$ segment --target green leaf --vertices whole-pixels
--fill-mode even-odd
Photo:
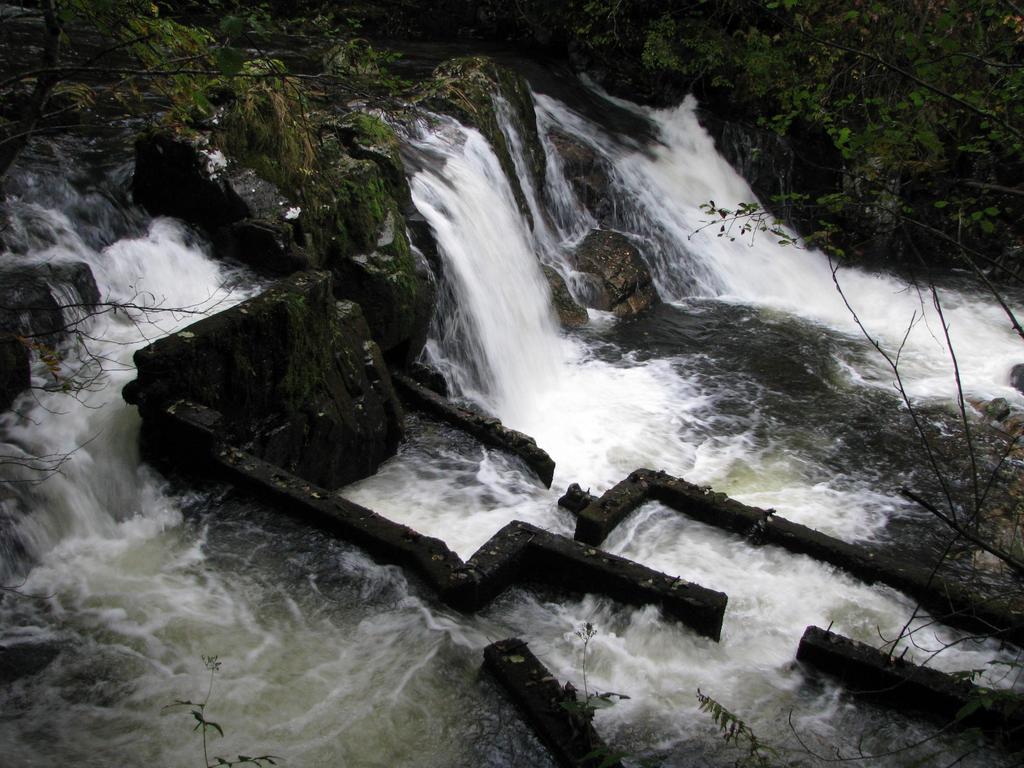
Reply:
[[[246,60],[244,52],[236,48],[225,46],[214,51],[214,60],[219,70],[226,76],[233,76],[239,74],[242,70]]]
[[[969,717],[977,711],[982,705],[982,700],[978,698],[970,701],[961,708],[957,713],[954,719],[957,721],[963,720]]]
[[[221,32],[230,37],[234,37],[242,34],[245,30],[245,25],[244,20],[236,16],[228,16],[221,20],[219,27]]]
[[[213,106],[209,101],[205,94],[201,90],[197,90],[192,93],[192,100],[194,104],[201,113],[205,115],[211,114],[214,110]]]

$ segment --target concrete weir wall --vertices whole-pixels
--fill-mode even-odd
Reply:
[[[770,544],[832,564],[869,583],[883,583],[902,591],[917,600],[936,618],[950,625],[971,631],[981,632],[1024,645],[1024,618],[1009,607],[981,599],[955,581],[937,576],[932,569],[909,560],[897,559],[840,540],[783,518],[772,511],[745,505],[726,496],[666,474],[639,468],[596,500],[580,494],[567,494],[562,503],[567,509],[577,508],[576,540],[599,546],[611,531],[631,513],[647,501],[655,501],[701,522],[742,535],[759,544]]]
[[[471,612],[481,608],[514,584],[536,583],[559,589],[604,595],[633,606],[656,605],[668,616],[718,642],[728,596],[519,521],[512,521],[492,537],[465,563],[443,541],[424,535],[351,502],[258,457],[222,442],[222,415],[208,407],[181,400],[149,418],[159,418],[165,449],[181,463],[189,463],[258,493],[260,499],[357,545],[379,560],[401,565],[420,575],[444,602],[459,610]]]
[[[481,415],[454,405],[444,397],[404,375],[392,372],[392,379],[400,396],[407,406],[424,411],[473,436],[486,445],[502,449],[519,457],[539,477],[546,487],[550,488],[555,464],[548,454],[538,446],[532,437],[506,427],[497,419]]]
[[[621,768],[621,764],[603,742],[584,713],[576,691],[569,686],[563,687],[544,665],[529,649],[526,642],[517,638],[511,638],[488,645],[484,652],[484,669],[495,678],[557,763],[564,768],[601,765],[607,768]]]
[[[846,689],[858,697],[904,710],[923,712],[960,727],[975,727],[1018,730],[1024,723],[1024,713],[1012,707],[1010,700],[1000,701],[997,696],[985,707],[971,702],[980,702],[983,692],[980,688],[965,680],[897,658],[862,643],[814,626],[809,626],[802,637],[797,654],[798,660],[839,679]]]

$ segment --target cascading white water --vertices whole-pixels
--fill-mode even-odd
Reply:
[[[805,624],[828,625],[866,641],[895,634],[913,608],[905,598],[885,588],[869,587],[820,564],[688,522],[656,504],[646,505],[610,538],[608,549],[731,595],[721,644],[702,639],[652,609],[632,610],[603,599],[544,598],[517,590],[474,618],[447,611],[395,568],[378,567],[358,552],[221,489],[169,489],[136,455],[137,415],[119,399],[130,370],[112,370],[103,390],[82,394],[91,408],[45,394],[52,415],[22,399],[18,408],[39,423],[4,416],[3,435],[20,450],[43,453],[81,446],[61,475],[12,496],[27,549],[24,591],[50,598],[0,602],[0,645],[54,643],[62,653],[47,670],[1,694],[0,741],[10,764],[108,765],[127,756],[156,765],[200,764],[187,711],[161,709],[176,699],[199,699],[207,688],[199,656],[218,654],[223,662],[209,711],[228,735],[211,743],[211,755],[277,753],[290,765],[545,765],[548,759],[492,685],[478,677],[481,648],[499,637],[523,636],[558,676],[580,685],[580,647],[572,633],[585,620],[599,627],[588,664],[590,684],[633,697],[599,715],[599,727],[617,747],[662,756],[668,765],[733,763],[706,718],[695,713],[697,687],[717,697],[769,740],[785,741],[788,714],[802,737],[826,752],[850,733],[876,752],[926,732],[923,726],[851,705],[829,684],[809,684],[791,659]],[[376,476],[343,491],[382,514],[444,539],[466,557],[509,519],[522,519],[568,533],[573,522],[554,502],[570,481],[601,491],[638,466],[652,466],[746,495],[793,518],[849,539],[869,538],[884,526],[894,502],[853,471],[841,487],[795,437],[771,422],[787,407],[773,405],[765,384],[715,376],[724,352],[712,341],[686,353],[648,354],[646,336],[613,336],[615,322],[599,313],[585,336],[561,337],[554,324],[537,255],[558,260],[594,222],[572,200],[565,178],[549,178],[550,227],[539,190],[519,179],[538,227],[525,220],[490,148],[475,131],[444,120],[409,141],[424,163],[412,181],[415,202],[436,235],[455,302],[430,345],[464,395],[535,437],[559,462],[552,491],[541,488],[515,461],[443,429],[426,429]],[[134,215],[139,231],[85,235],[96,222],[118,219],[118,206],[98,210],[88,223],[62,214],[68,201],[46,200],[33,209],[49,235],[34,242],[30,258],[74,258],[91,264],[105,297],[123,301],[150,293],[165,306],[216,307],[226,270],[206,257],[177,223]],[[651,242],[669,243],[673,215],[707,192],[721,203],[733,186],[690,191],[688,184],[717,179],[740,185],[713,157],[702,133],[689,135],[664,112],[650,117],[680,127],[680,134],[650,152],[614,139],[550,100],[538,96],[539,115],[594,143],[614,165],[616,183],[659,196],[645,203],[650,228],[635,233]],[[683,271],[682,256],[698,264],[683,279],[727,300],[686,307],[695,314],[761,299],[742,295],[714,254],[722,241],[686,241],[662,266]],[[101,351],[123,366],[142,339],[131,319],[119,313],[91,320]],[[948,669],[978,668],[1003,655],[989,644],[963,643],[934,661]],[[688,141],[713,168],[688,181],[678,173]],[[170,313],[141,328],[150,337],[179,328],[193,317]],[[803,310],[769,298],[762,302],[798,315]],[[837,397],[857,388],[847,381],[835,385]],[[955,636],[940,626],[935,643]],[[976,301],[950,290],[950,301]]]
[[[746,183],[716,150],[713,140],[700,125],[692,97],[674,109],[649,110],[615,99],[617,105],[651,121],[659,141],[645,148],[611,140],[599,127],[550,98],[540,96],[538,112],[543,126],[570,131],[603,155],[615,169],[613,177],[621,224],[648,243],[644,251],[662,296],[673,301],[689,296],[706,296],[780,310],[812,320],[855,337],[862,336],[851,311],[856,312],[868,332],[894,357],[901,346],[900,367],[910,396],[951,400],[956,395],[942,325],[926,289],[917,289],[889,275],[848,268],[834,269],[823,253],[778,243],[771,234],[760,232],[741,235],[736,224],[734,238],[719,235],[720,222],[710,220],[700,207],[711,201],[730,209],[757,199]],[[938,290],[966,391],[978,397],[1021,397],[1008,384],[1009,370],[1022,359],[1021,342],[1002,309],[989,297],[974,292]],[[879,355],[859,375],[888,388],[893,378]],[[837,285],[850,303],[848,309]]]
[[[469,349],[469,359],[479,362],[477,381],[463,377],[458,383],[466,395],[471,396],[515,426],[530,418],[537,397],[552,386],[563,354],[555,326],[547,286],[534,253],[532,239],[516,210],[513,194],[496,156],[481,135],[447,119],[442,130],[422,136],[417,142],[420,150],[444,163],[441,171],[425,170],[415,176],[411,185],[414,202],[433,229],[456,288],[460,309],[473,318],[452,341]],[[457,350],[447,351],[451,356],[465,356]]]
[[[728,592],[730,599],[722,644],[715,645],[668,626],[651,611],[627,612],[599,599],[553,605],[526,600],[514,607],[511,623],[528,628],[546,662],[568,677],[578,674],[580,659],[570,631],[586,620],[601,627],[588,672],[596,688],[628,692],[633,698],[602,714],[602,724],[619,742],[637,743],[636,728],[649,729],[669,745],[706,732],[700,718],[689,721],[699,686],[752,719],[756,729],[774,733],[791,708],[797,732],[826,752],[848,732],[869,735],[867,749],[886,750],[893,739],[868,712],[851,717],[832,688],[811,692],[791,658],[802,628],[813,622],[868,641],[897,632],[914,606],[889,589],[870,588],[809,560],[777,551],[759,550],[651,503],[608,540],[609,549],[652,566]],[[798,468],[808,462],[777,438],[769,443],[742,432],[727,442],[716,435],[729,421],[718,409],[719,395],[677,360],[640,360],[627,352],[616,360],[602,359],[601,344],[565,338],[560,346],[549,340],[557,376],[542,370],[543,386],[529,389],[529,408],[506,410],[485,393],[464,387],[461,392],[536,437],[557,461],[555,490],[574,480],[599,492],[637,466],[655,466],[721,488],[743,466],[741,495],[820,529],[851,538],[870,539],[902,503],[862,482],[844,486],[806,481]],[[541,132],[556,127],[590,143],[612,166],[620,224],[643,242],[663,296],[712,295],[720,301],[749,303],[832,325],[859,346],[838,296],[821,296],[832,274],[821,255],[755,242],[754,247],[693,233],[700,226],[698,205],[707,200],[750,199],[750,190],[717,153],[686,103],[675,111],[648,114],[664,143],[649,149],[612,137],[550,98],[538,96]],[[426,439],[344,494],[446,541],[466,557],[511,518],[525,520],[567,533],[572,521],[554,505],[556,494],[531,485],[508,459],[497,453],[442,440]],[[483,196],[464,168],[476,145],[448,141],[444,148],[445,162],[417,175],[413,187],[445,195],[444,206],[417,194],[417,204],[435,229],[446,268],[461,274],[470,255],[474,270],[486,271],[473,222],[499,218],[515,248],[491,251],[506,270],[533,271],[533,260],[566,254],[594,220],[572,200],[565,177],[549,178],[552,230],[536,197],[529,200],[534,228],[516,211],[513,195]],[[839,278],[859,302],[891,312],[883,321],[898,322],[895,301],[916,308],[918,300],[902,298],[897,280],[845,269]],[[494,307],[503,306],[504,280],[490,280],[457,287],[464,324],[487,327]],[[994,645],[957,644],[931,662],[946,669],[979,668],[1000,655]],[[987,304],[975,329],[997,347],[1006,341]],[[958,636],[939,628],[913,657]],[[917,392],[931,393],[926,366],[915,367]],[[951,290],[944,295],[948,306],[975,300]],[[921,355],[940,365],[943,350],[933,351],[924,340]],[[536,196],[520,161],[521,187],[527,196]],[[419,150],[439,154],[438,141],[419,142]],[[548,157],[548,173],[560,173],[560,163]],[[550,324],[534,327],[551,337]],[[522,151],[513,133],[509,146]],[[987,385],[1004,392],[992,376]]]
[[[93,271],[104,302],[157,308],[100,313],[82,325],[89,353],[67,346],[67,370],[81,365],[100,376],[74,398],[59,392],[27,392],[2,419],[3,454],[19,457],[71,454],[58,473],[38,482],[11,485],[10,480],[42,478],[2,462],[3,534],[17,545],[0,553],[1,584],[17,587],[18,594],[0,593],[0,652],[57,655],[44,670],[0,688],[5,717],[0,725],[5,765],[73,764],[98,767],[131,760],[153,765],[198,765],[204,753],[188,707],[167,707],[177,700],[204,701],[210,682],[201,657],[219,655],[221,663],[207,714],[223,726],[226,737],[210,739],[209,757],[273,754],[289,765],[423,764],[424,753],[440,764],[547,765],[544,751],[507,725],[515,720],[502,700],[475,686],[479,649],[490,635],[503,633],[485,621],[460,621],[418,597],[397,569],[380,567],[353,549],[217,490],[176,490],[138,458],[139,415],[121,399],[121,387],[132,378],[131,355],[139,346],[240,300],[259,286],[252,278],[211,259],[182,224],[166,219],[151,220],[103,195],[82,194],[46,176],[17,179],[25,196],[5,200],[19,254],[26,263],[85,262]],[[52,376],[40,365],[33,378],[40,387]],[[466,722],[464,706],[477,714]]]
[[[25,267],[36,265],[87,264],[102,295],[98,315],[81,319],[76,333],[60,349],[66,360],[55,375],[41,364],[33,374],[35,389],[25,394],[2,419],[3,453],[23,461],[13,461],[7,479],[14,494],[6,501],[13,524],[8,534],[23,546],[30,562],[69,537],[112,536],[122,522],[160,506],[156,481],[139,465],[137,445],[137,416],[121,402],[120,390],[133,376],[131,354],[139,347],[194,320],[198,316],[238,301],[245,294],[226,285],[230,273],[191,243],[183,226],[168,219],[155,220],[138,236],[127,236],[100,250],[84,242],[75,225],[62,212],[34,203],[10,204],[16,223],[31,219],[31,230],[15,227],[14,235],[29,252],[18,260]],[[60,464],[60,471],[42,481],[37,466],[51,467]],[[55,286],[56,298],[62,305],[69,297]],[[80,310],[74,306],[67,311],[69,323]],[[3,563],[8,574],[18,563]]]

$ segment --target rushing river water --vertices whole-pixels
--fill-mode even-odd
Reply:
[[[86,320],[99,381],[76,398],[35,390],[0,421],[7,455],[73,454],[45,483],[6,483],[0,497],[5,531],[0,572],[27,596],[0,601],[0,645],[42,645],[59,651],[50,666],[1,690],[0,740],[6,766],[202,765],[201,743],[187,707],[165,707],[177,700],[203,701],[209,681],[201,656],[221,659],[207,715],[226,731],[210,743],[211,755],[274,754],[293,766],[545,766],[550,760],[491,682],[477,673],[486,643],[520,635],[559,678],[582,682],[578,626],[589,621],[599,629],[586,664],[589,685],[631,696],[598,716],[599,731],[615,746],[670,766],[731,764],[735,757],[697,706],[698,687],[741,716],[768,742],[830,754],[834,746],[882,753],[931,733],[928,724],[855,703],[793,662],[802,630],[813,623],[871,643],[898,633],[914,605],[890,588],[867,586],[830,567],[688,521],[652,502],[630,517],[605,543],[614,552],[730,595],[720,644],[645,610],[602,599],[513,590],[475,617],[454,613],[398,568],[376,565],[358,550],[288,520],[230,489],[169,482],[138,460],[138,413],[120,400],[134,349],[259,289],[253,276],[211,259],[203,243],[173,220],[147,218],[125,202],[127,163],[73,142],[43,146],[22,160],[7,201],[13,257],[29,263],[83,261],[91,266],[105,300],[187,309],[150,314],[108,313]],[[556,157],[549,155],[546,189],[531,183],[519,156],[520,179],[507,179],[483,136],[444,117],[410,128],[406,137],[414,202],[436,235],[446,290],[425,356],[445,373],[457,393],[534,437],[558,462],[551,491],[544,488],[516,461],[424,418],[410,417],[410,439],[378,473],[340,493],[445,542],[465,558],[508,521],[518,519],[571,535],[573,520],[555,501],[571,481],[599,493],[639,466],[664,469],[844,539],[901,547],[899,521],[921,521],[891,489],[911,477],[922,478],[922,461],[886,369],[855,327],[823,255],[762,239],[732,242],[701,229],[700,203],[751,200],[750,189],[719,156],[689,102],[660,112],[608,100],[604,107],[646,127],[641,135],[617,133],[550,96],[536,96],[541,134],[557,128],[584,141],[610,163],[616,226],[641,242],[664,304],[628,324],[593,310],[588,328],[567,335],[556,327],[539,258],[575,280],[566,255],[595,223],[573,197]],[[889,347],[907,337],[902,369],[909,394],[938,419],[956,396],[938,319],[921,298],[892,276],[843,269],[837,279],[869,331]],[[941,293],[968,391],[980,397],[1018,397],[1005,384],[1020,349],[999,309],[968,286],[951,282]],[[974,669],[1011,656],[991,643],[965,642],[931,659],[942,669]],[[957,634],[938,625],[919,635],[918,659]],[[947,760],[972,746],[949,739],[931,745]],[[511,185],[521,184],[534,224],[518,210]],[[505,120],[510,147],[523,152],[515,122]],[[993,765],[1001,755],[982,752],[970,760]],[[908,762],[900,754],[871,764]],[[49,383],[41,366],[34,383]]]

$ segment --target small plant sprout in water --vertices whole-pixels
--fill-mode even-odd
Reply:
[[[596,690],[592,693],[589,687],[588,674],[589,644],[599,632],[591,622],[585,622],[573,634],[582,641],[581,662],[581,672],[583,687],[583,700],[561,702],[561,707],[572,713],[581,716],[587,721],[591,721],[596,710],[613,706],[617,700],[629,699],[629,696],[614,692],[600,692]]]
[[[250,756],[240,754],[233,759],[216,756],[211,759],[209,755],[209,743],[212,731],[223,737],[224,731],[221,725],[207,718],[207,710],[213,691],[215,677],[222,665],[217,656],[202,656],[202,661],[209,674],[209,679],[206,694],[201,703],[188,700],[176,700],[172,703],[163,707],[163,711],[181,707],[189,707],[191,715],[195,723],[192,730],[200,732],[204,768],[221,768],[244,765],[262,767],[277,765],[278,757],[272,755]]]

